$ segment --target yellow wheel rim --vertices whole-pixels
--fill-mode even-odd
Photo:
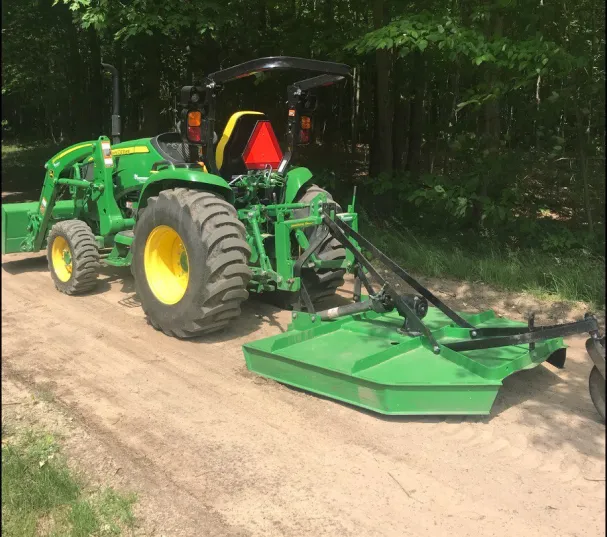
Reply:
[[[64,237],[59,236],[54,239],[51,250],[52,263],[54,271],[61,282],[68,282],[72,275],[72,254],[67,241]]]
[[[169,305],[175,304],[181,300],[185,294],[189,280],[189,262],[186,248],[179,234],[169,226],[162,225],[153,229],[147,239],[144,252],[144,268],[148,284],[153,293],[160,302]]]

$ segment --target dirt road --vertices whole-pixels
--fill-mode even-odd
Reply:
[[[605,427],[599,423],[586,387],[591,364],[583,351],[583,338],[571,338],[566,370],[542,366],[507,379],[489,418],[383,418],[259,378],[247,372],[240,346],[245,342],[286,329],[290,314],[253,300],[246,303],[241,319],[227,332],[203,341],[177,341],[151,329],[137,304],[129,271],[104,271],[98,291],[86,297],[67,297],[55,291],[43,255],[3,257],[2,279],[2,381],[14,383],[18,390],[47,390],[83,430],[79,452],[91,470],[110,463],[120,470],[124,483],[139,492],[142,514],[149,534],[171,536],[438,536],[597,536],[605,534]],[[465,294],[446,301],[462,310]]]

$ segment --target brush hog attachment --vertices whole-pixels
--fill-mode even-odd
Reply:
[[[497,317],[493,311],[471,314],[455,312],[338,217],[333,220],[335,206],[329,203],[323,206],[324,233],[319,233],[296,262],[295,271],[296,276],[329,234],[352,252],[356,260],[353,269],[355,276],[354,303],[316,313],[304,284],[300,290],[300,306],[308,311],[292,312],[292,322],[285,333],[245,344],[243,348],[248,369],[265,377],[308,391],[384,414],[401,415],[478,415],[489,414],[503,379],[520,370],[533,368],[546,361],[559,368],[564,366],[567,351],[562,337],[583,333],[591,334],[586,346],[594,365],[590,379],[591,398],[604,421],[605,415],[605,338],[600,336],[596,318],[588,314],[579,322],[535,327],[533,314],[523,323]],[[370,252],[388,271],[385,279],[362,254],[360,247]],[[395,277],[400,278],[418,294],[400,294],[392,282]],[[380,285],[379,291],[374,288],[367,275]],[[366,296],[361,295],[362,285],[367,290]]]

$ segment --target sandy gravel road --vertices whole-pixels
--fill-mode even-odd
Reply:
[[[442,536],[599,536],[605,534],[605,428],[599,421],[586,389],[590,365],[583,348],[584,338],[571,338],[566,370],[557,370],[547,365],[508,378],[489,418],[384,418],[255,377],[246,370],[241,348],[242,343],[286,329],[289,313],[250,299],[245,305],[242,317],[225,333],[205,340],[180,341],[166,337],[147,324],[137,302],[129,271],[104,270],[98,291],[85,297],[68,297],[55,291],[43,255],[2,258],[2,384],[10,383],[17,393],[45,389],[81,431],[79,452],[91,472],[108,464],[120,469],[124,483],[139,493],[146,534],[170,536]],[[447,302],[461,309],[473,301],[461,293]]]

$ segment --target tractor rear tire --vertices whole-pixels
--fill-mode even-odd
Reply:
[[[339,287],[344,285],[345,269],[312,269],[306,268],[301,272],[311,299],[314,304],[319,301],[333,296]],[[329,236],[318,251],[318,258],[325,261],[341,260],[346,258],[346,251],[339,242]],[[316,185],[312,185],[295,201],[299,203],[308,203],[321,193],[326,193],[328,201],[334,201],[332,195],[327,191]],[[310,214],[310,209],[297,209],[292,212],[295,219],[306,218]],[[315,234],[321,232],[321,228],[305,228],[304,232],[310,242]],[[342,211],[341,205],[337,204],[337,213]]]
[[[591,371],[589,379],[589,390],[591,399],[603,422],[605,422],[606,416],[606,404],[605,397],[606,387],[605,380],[596,365],[594,365]]]
[[[334,296],[338,288],[344,285],[345,269],[318,269],[304,268],[301,275],[313,304]],[[337,240],[328,236],[326,241],[322,244],[317,253],[319,259],[327,261],[345,259],[346,254],[345,250]],[[276,305],[285,309],[294,309],[298,304],[296,293],[281,291],[273,292],[272,302]],[[334,201],[331,194],[317,185],[311,185],[305,192],[296,198],[295,203],[308,203],[321,193],[326,193],[328,201]],[[304,208],[293,210],[293,219],[302,219],[308,217],[311,209]],[[320,228],[310,228],[303,229],[310,242],[315,234],[321,232]],[[341,212],[342,208],[337,203],[337,212]],[[303,303],[301,308],[306,308]]]
[[[65,220],[57,223],[52,227],[47,240],[47,256],[49,269],[56,287],[60,292],[70,295],[76,295],[88,292],[96,286],[100,265],[100,257],[95,237],[90,228],[86,223],[80,220]]]
[[[158,196],[149,198],[147,206],[137,221],[134,231],[132,270],[135,280],[135,285],[142,307],[152,326],[168,335],[180,338],[189,338],[212,333],[223,329],[239,316],[241,303],[248,298],[247,285],[252,275],[247,265],[251,250],[245,239],[245,229],[232,205],[214,193],[177,188],[160,192]]]

